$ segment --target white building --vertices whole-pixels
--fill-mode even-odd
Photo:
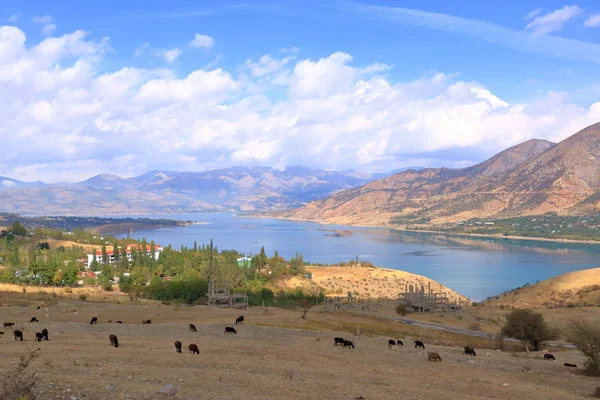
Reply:
[[[163,246],[154,245],[154,252],[152,252],[152,245],[146,245],[146,255],[151,256],[157,261],[163,249]],[[125,253],[127,258],[127,261],[131,262],[133,260],[132,255],[132,251],[141,251],[141,245],[137,244],[128,244],[125,249]],[[106,263],[111,264],[115,262],[115,256],[112,248],[110,249],[107,248],[106,253],[108,259]],[[101,264],[104,263],[102,251],[96,251],[95,258],[97,262]],[[94,254],[88,254],[87,256],[88,258],[86,268],[89,269],[91,265],[94,260]]]

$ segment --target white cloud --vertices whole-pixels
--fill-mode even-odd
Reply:
[[[588,17],[584,23],[584,26],[587,27],[600,27],[600,13],[596,14],[595,14]]]
[[[534,35],[542,35],[561,30],[566,22],[582,13],[583,11],[578,5],[574,5],[572,6],[565,6],[561,9],[556,10],[552,12],[535,18],[534,20],[527,24],[526,29],[532,30]]]
[[[190,41],[189,44],[190,47],[199,48],[212,48],[215,44],[215,40],[211,37],[207,35],[204,35],[196,33],[193,40]]]
[[[9,22],[14,24],[15,23],[18,21],[18,16],[16,15],[11,15],[8,19]]]
[[[57,26],[54,24],[47,24],[42,27],[42,33],[45,35],[51,35],[54,30],[56,30]]]
[[[143,43],[143,44],[137,47],[135,51],[135,56],[138,57],[146,53],[150,48],[150,44],[148,43]]]
[[[530,12],[525,16],[525,20],[533,19],[535,17],[541,14],[543,10],[542,9],[541,7]]]
[[[181,77],[171,70],[125,67],[115,71],[100,71],[100,65],[106,65],[108,39],[92,40],[81,30],[27,46],[25,34],[16,27],[0,27],[0,141],[2,145],[0,175],[24,180],[71,181],[82,179],[99,172],[109,172],[129,176],[152,169],[197,170],[241,164],[302,165],[333,169],[388,170],[405,165],[448,165],[464,162],[464,157],[452,162],[436,158],[435,152],[459,152],[466,149],[488,155],[534,137],[559,140],[600,119],[600,102],[587,108],[571,103],[563,93],[548,93],[530,103],[512,104],[481,84],[462,80],[453,75],[438,73],[407,82],[394,80],[387,76],[388,64],[355,65],[350,54],[338,52],[319,59],[289,59],[265,56],[241,66],[241,72],[218,69],[196,70]],[[149,45],[142,51],[153,52]]]
[[[165,50],[161,50],[159,54],[163,59],[169,63],[172,63],[177,60],[177,58],[184,52],[178,48],[172,48],[174,49]]]
[[[283,48],[278,51],[284,53],[289,53],[294,54],[298,53],[300,50],[299,48],[294,46],[294,47],[287,48]]]
[[[33,22],[39,24],[47,24],[51,22],[52,22],[52,17],[47,15],[43,15],[45,16],[34,16],[32,19]]]

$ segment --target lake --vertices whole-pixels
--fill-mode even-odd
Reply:
[[[171,244],[177,250],[181,245],[192,247],[195,240],[198,244],[210,242],[211,237],[219,249],[234,249],[247,254],[257,254],[263,245],[269,256],[276,250],[288,260],[298,251],[308,262],[330,264],[353,259],[366,260],[380,267],[403,270],[429,277],[477,301],[528,283],[532,283],[575,270],[600,267],[600,245],[488,238],[463,237],[440,234],[398,231],[384,228],[366,228],[246,217],[229,214],[169,214],[135,217],[165,218],[199,222],[194,225],[156,230],[134,232],[133,237],[147,239],[164,246]]]

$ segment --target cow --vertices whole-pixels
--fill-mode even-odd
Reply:
[[[397,345],[399,346],[403,346],[403,342],[401,340],[397,340]]]
[[[182,351],[182,343],[179,341],[175,341],[174,343],[176,350],[177,353],[181,353]]]
[[[548,360],[553,361],[555,360],[555,358],[553,354],[547,353],[548,354],[544,354],[544,360]]]
[[[425,349],[424,343],[421,341],[416,341],[414,342],[415,346],[413,347],[417,348],[420,348]]]
[[[35,339],[33,339],[37,342],[41,342],[43,340],[43,336],[42,333],[38,332],[36,333],[35,334]]]
[[[194,324],[189,324],[189,331],[192,332],[197,332],[196,328]]]
[[[564,366],[573,368],[577,368],[577,365],[568,363],[564,363]]]
[[[232,327],[226,327],[224,331],[224,334],[229,334],[227,333],[233,334],[237,334],[237,331]]]
[[[242,316],[238,317],[235,321],[235,324],[238,324],[244,322],[244,316]]]
[[[473,347],[467,346],[465,346],[464,349],[464,354],[469,355],[476,356],[476,353]]]
[[[395,340],[390,339],[389,341],[388,339],[388,347],[391,348],[391,347],[396,345],[396,344]]]
[[[49,341],[48,331],[45,327],[41,332],[42,335],[44,340]]]
[[[15,325],[14,323],[10,322],[5,322],[3,325],[4,328],[11,327]]]
[[[354,349],[355,347],[352,341],[348,340],[344,340],[343,344],[343,348],[347,348],[346,347]]]
[[[41,307],[42,306],[37,306],[36,310],[37,309],[38,311]]]
[[[428,361],[432,361],[437,362],[437,361],[441,362],[442,360],[439,354],[434,352],[429,352],[428,355]]]
[[[23,332],[19,330],[14,330],[16,331],[13,331],[15,341],[19,341],[17,340],[23,341]]]
[[[119,320],[115,322],[118,324],[122,324],[122,321]]]
[[[109,335],[109,337],[111,346],[115,346],[113,347],[118,348],[119,344],[118,343],[118,339],[116,335],[113,334]]]
[[[142,324],[151,324],[151,320],[143,320]]]
[[[195,344],[190,344],[188,347],[190,352],[193,354],[200,354],[198,346]]]
[[[340,337],[335,337],[334,340],[334,346],[343,345],[344,343],[344,339]]]
[[[93,317],[90,322],[91,325],[96,324],[97,324],[98,320],[98,318],[97,317]]]
[[[39,322],[39,321],[36,317],[32,317],[29,322]]]

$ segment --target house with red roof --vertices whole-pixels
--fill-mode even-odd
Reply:
[[[128,244],[125,248],[125,252],[127,259],[130,263],[133,259],[133,252],[142,252],[142,244]],[[153,246],[148,244],[145,250],[147,256],[151,256],[157,261],[163,249],[163,247],[158,245]],[[105,263],[103,259],[103,255],[101,249],[94,254],[87,254],[87,263],[86,268],[89,269],[94,259],[99,263]],[[106,263],[110,264],[114,263],[118,261],[115,257],[113,249],[107,249],[106,254],[107,258]],[[122,254],[123,249],[121,249],[120,254]]]

